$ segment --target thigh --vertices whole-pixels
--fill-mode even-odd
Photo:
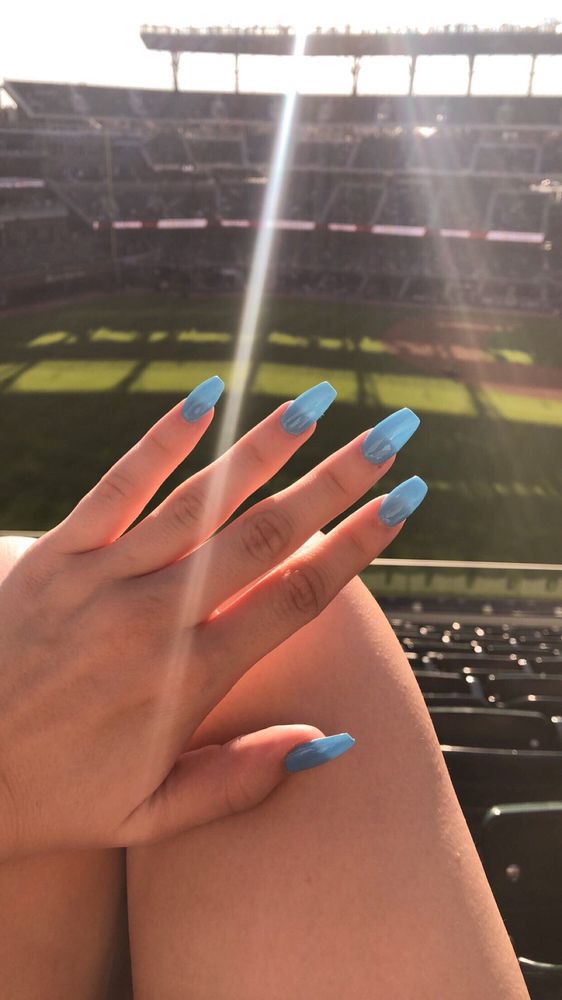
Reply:
[[[130,966],[128,946],[125,880],[125,852],[117,850],[65,852],[22,858],[0,864],[0,1000],[68,1000],[75,997],[81,1000],[104,1000],[111,996],[126,1000]],[[32,538],[11,536],[0,538],[0,583],[20,556],[33,542]]]
[[[103,1000],[112,995],[127,998],[126,986],[129,962],[127,934],[124,865],[124,851],[86,851],[35,856],[0,865],[0,999],[10,1000],[68,1000],[75,997],[81,1000]]]
[[[312,997],[327,1000],[432,1000],[442,996],[457,1000],[523,1000],[528,997],[513,951],[455,796],[429,716],[412,671],[378,605],[357,578],[318,617],[253,667],[206,719],[189,746],[221,741],[269,725],[298,722],[315,724],[327,734],[349,731],[357,742],[351,751],[328,765],[290,777],[257,808],[193,830],[161,844],[128,851],[127,868],[131,946],[135,1000],[308,1000]]]

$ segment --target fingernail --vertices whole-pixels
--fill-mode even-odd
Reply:
[[[284,759],[286,769],[290,772],[297,772],[321,765],[340,756],[352,747],[357,741],[347,733],[343,733],[326,737],[318,738],[295,747]]]
[[[323,415],[336,397],[337,392],[329,382],[324,381],[305,391],[294,400],[284,412],[281,418],[281,424],[288,433],[295,435],[302,433]]]
[[[213,407],[221,396],[225,386],[223,380],[215,374],[195,387],[185,400],[182,407],[182,415],[187,421],[192,422],[196,421]]]
[[[361,447],[363,455],[371,462],[375,464],[381,464],[398,452],[414,433],[420,425],[420,419],[413,411],[405,407],[391,414],[372,428],[362,443]]]
[[[379,509],[379,519],[388,526],[395,526],[409,516],[422,502],[428,491],[427,485],[419,476],[414,476],[400,484],[385,497]]]

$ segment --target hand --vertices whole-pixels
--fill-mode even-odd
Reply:
[[[282,761],[290,749],[324,734],[308,725],[277,726],[216,746],[184,751],[203,719],[254,663],[317,615],[397,534],[406,515],[419,503],[426,488],[416,477],[384,499],[370,501],[312,546],[300,548],[316,532],[354,502],[388,470],[395,457],[373,464],[402,445],[420,421],[409,411],[399,411],[368,435],[364,432],[292,486],[252,507],[220,532],[213,534],[250,494],[272,477],[316,429],[309,410],[307,428],[293,418],[301,403],[283,404],[214,462],[179,486],[159,507],[128,531],[156,490],[199,441],[212,420],[214,409],[188,421],[180,403],[158,421],[79,503],[62,523],[20,552],[0,589],[0,856],[52,849],[123,846],[151,841],[258,804],[289,774]],[[316,419],[329,406],[327,382],[304,395],[317,402]],[[372,439],[377,447],[370,461],[362,451]]]

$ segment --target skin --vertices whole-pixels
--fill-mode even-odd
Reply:
[[[304,712],[327,731],[351,730],[358,744],[339,760],[281,783],[257,808],[178,835],[155,846],[127,850],[129,918],[136,1000],[140,998],[191,998],[338,997],[361,999],[450,996],[453,1000],[528,999],[517,963],[445,770],[429,716],[402,651],[378,605],[357,578],[315,619],[258,662],[213,710],[190,741],[194,748],[270,722],[281,722]],[[58,852],[17,860],[0,865],[0,964],[10,1000],[131,998],[127,980],[128,950],[123,936],[124,850]],[[28,541],[0,540],[0,576]]]
[[[393,679],[397,643],[387,655],[388,627],[375,636],[366,627],[366,610],[338,618],[342,590],[395,536],[403,525],[388,529],[377,517],[381,498],[370,501],[326,535],[314,534],[372,487],[393,462],[374,467],[359,451],[363,433],[290,488],[259,504],[211,538],[242,501],[277,471],[314,429],[292,438],[278,424],[286,403],[212,465],[180,486],[161,506],[124,535],[155,491],[206,430],[213,413],[188,426],[175,406],[92,490],[61,525],[18,553],[0,588],[0,816],[0,881],[17,914],[3,940],[17,1000],[35,996],[68,996],[67,954],[55,948],[62,939],[78,956],[82,937],[74,921],[88,885],[93,916],[79,973],[73,972],[72,993],[96,997],[112,972],[110,948],[122,905],[122,849],[163,840],[162,846],[128,851],[135,997],[184,997],[187,980],[191,996],[219,1000],[236,981],[240,997],[341,995],[368,1000],[376,970],[404,997],[421,965],[427,991],[463,976],[457,997],[483,997],[482,984],[507,984],[509,1000],[528,996],[499,916],[433,744],[427,753],[414,744],[394,773],[382,747],[397,748],[397,733],[382,724],[380,746],[371,748],[373,723],[364,708],[380,702],[372,676],[349,669],[343,686],[326,683],[362,635],[367,645],[355,651],[362,664],[378,649],[385,694],[395,691],[380,720],[397,716],[401,706],[421,725],[411,674]],[[361,769],[329,782],[322,776],[311,797],[300,800],[311,775],[288,776],[281,761],[291,747],[324,734],[319,726],[291,721],[309,711],[313,723],[340,723],[328,704],[340,706],[347,719],[330,732],[355,727],[364,745]],[[429,920],[430,953],[414,948],[397,979],[372,941],[386,939],[395,965],[409,923],[427,902],[449,922],[447,947]],[[260,908],[260,875],[272,849],[280,862],[263,885],[280,903],[271,912],[267,958],[256,966],[255,908],[240,908],[243,887]],[[393,773],[431,791],[428,807],[392,807]],[[483,955],[482,979],[468,977],[467,931]],[[365,754],[370,748],[382,761],[375,800]],[[414,880],[408,911],[397,905],[396,879]],[[359,820],[347,831],[332,822],[334,801]],[[422,839],[415,844],[427,860],[423,869],[412,861],[412,823],[418,816]],[[234,935],[216,966],[216,947],[223,944],[222,920],[246,932]],[[333,658],[305,630],[327,611],[322,632]],[[301,888],[309,884],[324,902],[321,920]],[[396,853],[372,851],[372,834],[383,821],[377,844],[396,843]],[[377,883],[377,914],[364,885],[368,868]],[[33,958],[26,966],[22,947],[34,933]],[[343,776],[343,760],[320,770]],[[344,846],[356,826],[353,856]],[[325,684],[324,702],[310,696]],[[206,574],[207,565],[221,566],[221,574]],[[184,950],[189,934],[195,950]]]
[[[380,607],[357,577],[317,617],[257,663],[209,715],[190,745],[228,738],[234,733],[302,715],[327,732],[349,731],[357,744],[339,759],[278,786],[256,809],[220,820],[153,845],[127,850],[129,921],[135,1000],[342,1000],[530,1000],[523,977],[454,792],[428,712],[410,666]]]
[[[312,533],[348,507],[382,476],[393,460],[376,467],[361,455],[359,436],[293,486],[253,507],[218,535],[209,537],[247,497],[272,476],[315,429],[295,437],[286,433],[279,422],[285,403],[209,467],[182,484],[152,513],[122,537],[156,489],[196,443],[210,421],[210,414],[191,425],[182,420],[179,404],[104,476],[63,522],[27,549],[4,580],[0,597],[0,761],[0,858],[41,850],[125,846],[157,839],[257,803],[283,778],[282,758],[295,744],[320,735],[301,727],[250,734],[243,740],[184,754],[186,743],[217,702],[255,662],[321,611],[348,581],[394,538],[400,527],[389,528],[376,517],[381,499],[369,502],[334,529],[313,557],[296,551]],[[232,604],[234,595],[253,582],[251,589]],[[221,565],[221,574],[205,572],[209,565]]]

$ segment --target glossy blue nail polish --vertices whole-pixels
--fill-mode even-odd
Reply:
[[[189,422],[195,422],[212,408],[221,396],[225,386],[223,380],[215,374],[195,387],[185,400],[182,407],[182,416]]]
[[[348,733],[343,733],[313,740],[295,747],[284,759],[285,766],[288,771],[293,773],[315,767],[323,764],[340,756],[352,747],[356,741]]]
[[[414,433],[420,425],[420,419],[413,411],[405,407],[391,414],[372,428],[362,443],[361,448],[363,455],[374,464],[381,464],[398,452]]]
[[[409,516],[422,502],[428,491],[427,485],[419,476],[414,476],[400,484],[385,497],[379,509],[379,519],[388,526],[395,526]]]
[[[300,394],[289,406],[284,412],[281,418],[281,426],[290,434],[297,435],[303,432],[323,415],[336,397],[337,392],[329,382],[324,381]]]

